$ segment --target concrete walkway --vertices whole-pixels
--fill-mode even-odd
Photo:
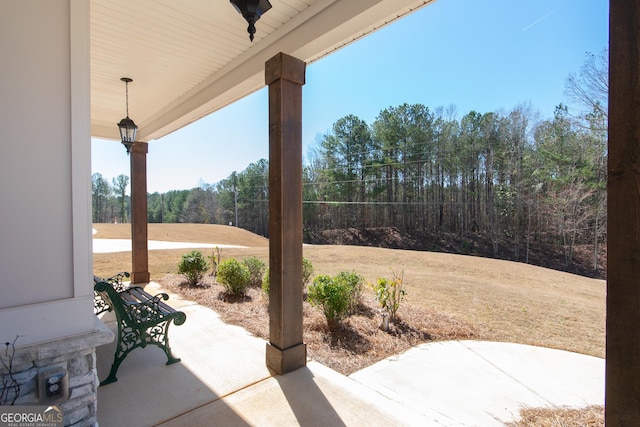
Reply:
[[[524,407],[552,407],[556,406],[581,407],[592,405],[604,405],[604,378],[605,368],[603,359],[564,351],[509,343],[470,341],[447,341],[420,345],[396,357],[392,357],[353,374],[351,378],[412,410],[430,420],[436,425],[457,426],[502,426],[506,422],[517,420],[519,410]]]
[[[604,360],[563,351],[505,343],[466,341],[443,342],[424,344],[346,377],[316,362],[310,361],[307,367],[282,376],[272,376],[265,366],[265,341],[249,334],[242,328],[225,324],[214,311],[172,295],[169,303],[187,313],[187,323],[170,328],[171,345],[176,356],[183,358],[181,363],[165,366],[166,358],[160,350],[152,346],[132,352],[119,368],[118,382],[98,388],[98,420],[101,427],[118,426],[300,426],[501,426],[517,417],[521,406],[584,406],[604,403]],[[97,356],[98,374],[101,379],[106,378],[113,356],[114,344],[98,348]],[[106,316],[103,320],[115,331],[113,319]],[[159,290],[154,283],[146,287],[151,294]]]
[[[148,250],[188,249],[195,248],[214,248],[218,247],[222,249],[225,248],[247,248],[244,246],[206,243],[172,242],[166,241],[148,240]],[[105,239],[93,238],[93,253],[131,252],[132,248],[132,244],[130,239]]]

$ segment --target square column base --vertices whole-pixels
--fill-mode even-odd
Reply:
[[[307,356],[305,343],[301,343],[287,349],[282,350],[270,343],[267,343],[266,348],[266,364],[269,369],[280,375],[293,371],[306,366],[306,360]]]
[[[131,275],[131,282],[132,286],[134,284],[138,285],[143,284],[148,284],[150,281],[150,273],[147,271],[144,271],[140,272],[132,272]]]

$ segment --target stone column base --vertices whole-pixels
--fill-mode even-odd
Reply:
[[[17,397],[12,389],[7,396],[8,402],[15,400],[15,405],[21,406],[44,405],[57,405],[63,412],[65,426],[97,426],[97,390],[99,383],[97,373],[95,347],[112,342],[115,335],[96,316],[94,329],[82,334],[18,348],[12,355],[11,375],[19,383],[19,393]],[[45,393],[40,389],[41,385],[38,379],[39,374],[53,369],[66,372],[68,378],[67,385],[68,391],[60,401],[41,401],[40,399]],[[10,384],[9,373],[0,367],[0,378]]]
[[[306,343],[301,343],[283,350],[278,348],[274,345],[270,343],[267,343],[266,350],[266,364],[269,369],[280,375],[293,371],[306,366]]]

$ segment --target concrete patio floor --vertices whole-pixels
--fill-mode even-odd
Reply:
[[[604,403],[604,359],[555,350],[505,343],[462,341],[426,344],[357,372],[347,377],[311,360],[306,367],[282,376],[272,376],[265,364],[265,340],[252,336],[240,327],[224,324],[214,311],[171,294],[169,304],[187,313],[187,322],[180,326],[171,325],[169,334],[173,353],[183,361],[166,367],[164,352],[153,346],[136,350],[129,354],[118,370],[118,382],[100,387],[98,393],[98,420],[101,427],[144,426],[367,426],[498,426],[517,418],[519,409],[524,406],[569,406],[578,407]],[[102,379],[106,377],[112,362],[115,343],[97,349],[98,376]],[[102,320],[114,331],[116,326],[112,314],[108,313]],[[151,293],[158,293],[158,286],[152,283],[145,288]]]

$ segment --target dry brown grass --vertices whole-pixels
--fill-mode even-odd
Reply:
[[[600,406],[588,406],[590,407],[580,409],[562,408],[528,408],[520,411],[521,419],[517,422],[506,423],[506,427],[604,427],[604,407]]]
[[[268,239],[250,232],[243,229],[221,225],[207,224],[148,224],[148,236],[149,240],[155,240],[177,242],[208,243],[227,244],[256,247],[268,247]],[[131,224],[101,224],[94,224],[93,227],[97,232],[94,236],[96,238],[119,239],[127,239],[131,238]]]

